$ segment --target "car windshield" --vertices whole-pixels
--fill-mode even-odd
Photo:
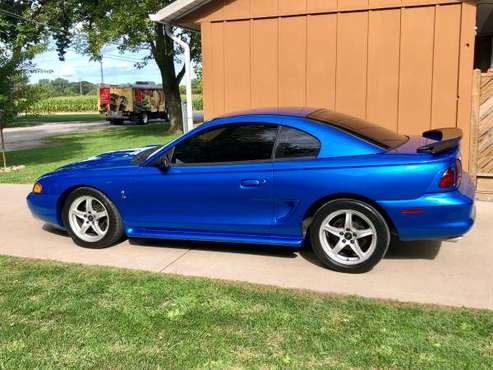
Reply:
[[[340,113],[335,112],[325,109],[320,109],[309,114],[306,118],[322,123],[330,125],[343,130],[385,149],[393,149],[407,142],[408,137],[403,135],[398,134],[392,131],[368,121]]]

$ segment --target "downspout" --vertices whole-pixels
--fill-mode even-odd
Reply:
[[[193,110],[192,87],[192,69],[191,56],[190,45],[186,42],[173,34],[170,25],[156,20],[154,16],[150,14],[149,18],[153,21],[163,24],[165,28],[166,35],[175,42],[179,44],[184,50],[185,75],[186,93],[186,122],[184,122],[184,132],[188,132],[193,130]]]
[[[185,132],[193,131],[193,109],[192,86],[192,71],[191,56],[190,45],[172,33],[171,28],[168,24],[165,24],[165,31],[169,38],[176,42],[184,49],[186,78],[185,77],[186,91],[187,113],[186,128]]]

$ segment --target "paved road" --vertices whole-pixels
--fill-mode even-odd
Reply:
[[[62,123],[48,123],[36,126],[13,128],[8,128],[4,130],[4,134],[6,143],[6,150],[11,151],[36,148],[49,144],[47,137],[63,134],[86,131],[99,130],[107,128],[117,128],[126,126],[119,126],[110,125],[108,121],[99,121],[97,122],[84,122]],[[195,123],[203,121],[204,116],[202,111],[195,111],[193,115]]]
[[[491,221],[493,217],[493,203],[478,202],[478,219],[473,231],[458,243],[436,242],[402,243],[392,245],[387,257],[372,271],[366,274],[354,275],[335,273],[319,266],[311,251],[299,252],[284,248],[263,247],[163,241],[131,240],[105,250],[87,250],[75,246],[67,236],[44,225],[39,221],[32,218],[25,204],[25,197],[30,190],[29,185],[0,185],[0,254],[99,265],[104,265],[168,273],[242,281],[292,288],[307,289],[327,293],[347,294],[425,303],[493,309],[493,249]]]
[[[10,151],[35,148],[45,146],[48,142],[46,139],[47,137],[61,134],[85,131],[98,130],[110,127],[109,123],[105,121],[101,121],[99,122],[85,122],[63,123],[49,123],[37,126],[13,128],[8,128],[4,130],[7,151]]]

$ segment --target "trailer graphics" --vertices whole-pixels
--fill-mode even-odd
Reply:
[[[135,85],[101,85],[98,91],[98,102],[99,112],[105,114],[107,120],[114,124],[120,124],[127,120],[130,121],[136,121],[140,124],[147,124],[150,119],[167,119],[164,93],[161,86],[150,83],[137,82]]]

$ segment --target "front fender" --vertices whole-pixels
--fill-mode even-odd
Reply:
[[[85,187],[92,188],[101,192],[112,202],[120,213],[123,185],[122,176],[117,176],[113,177],[107,174],[103,175],[94,174],[82,176],[80,173],[54,173],[42,177],[36,181],[42,185],[43,189],[41,194],[30,193],[27,198],[28,205],[34,216],[43,220],[60,228],[64,228],[62,213],[64,202],[68,195],[77,188]]]

